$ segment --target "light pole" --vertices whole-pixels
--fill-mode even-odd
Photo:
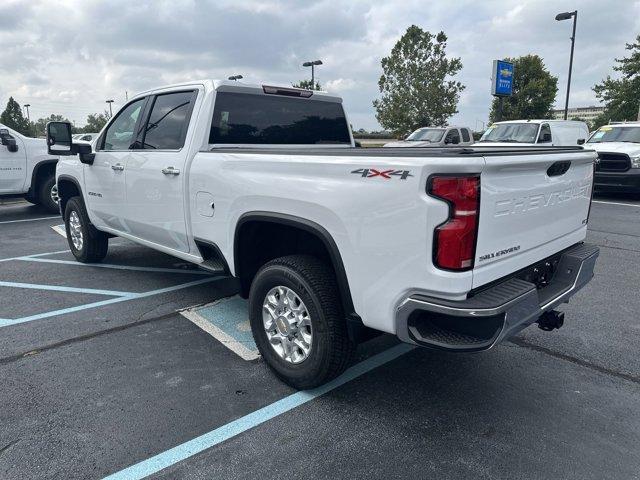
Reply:
[[[112,116],[112,104],[114,101],[113,99],[109,99],[109,100],[104,101],[109,104],[109,108],[110,116],[109,118],[113,117]]]
[[[237,81],[243,78],[243,76],[241,75],[233,75],[228,77],[228,80]]]
[[[322,64],[324,63],[320,60],[317,60],[313,61],[308,61],[303,63],[302,66],[305,67],[311,67],[311,90],[315,90],[315,84],[314,67]]]
[[[557,14],[555,18],[557,22],[570,19],[573,17],[573,29],[571,39],[571,48],[569,68],[566,99],[565,103],[564,120],[567,120],[568,112],[568,108],[570,89],[574,51],[576,29],[577,17],[577,10],[571,12],[565,12]]]
[[[28,104],[24,104],[24,108],[26,109],[26,113],[29,126],[29,132],[30,134],[31,122],[30,124],[29,107],[32,105]]]

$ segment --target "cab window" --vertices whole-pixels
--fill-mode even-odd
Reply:
[[[459,144],[460,142],[460,135],[457,129],[450,129],[445,138],[445,144]]]
[[[133,102],[120,111],[115,119],[108,128],[105,133],[102,150],[128,150],[133,142],[135,127],[141,112],[145,99],[140,99]]]
[[[186,91],[184,92],[174,92],[166,94],[158,95],[155,99],[145,130],[143,145],[143,149],[162,149],[169,150],[183,148],[189,123],[192,109],[195,98],[195,91]]]
[[[471,140],[471,138],[469,130],[466,128],[462,128],[461,130],[462,138],[463,142],[470,142]]]
[[[537,143],[548,143],[552,142],[552,137],[551,130],[549,124],[542,124],[539,134]]]

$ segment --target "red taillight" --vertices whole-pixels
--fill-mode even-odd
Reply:
[[[479,210],[480,176],[432,176],[428,186],[428,193],[432,196],[447,201],[450,206],[450,212],[449,219],[434,230],[434,262],[437,267],[444,269],[461,271],[473,268],[476,242]]]

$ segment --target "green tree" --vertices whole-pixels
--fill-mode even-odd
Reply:
[[[293,83],[292,85],[295,89],[296,88],[311,90],[321,90],[321,86],[319,82],[315,80],[315,86],[313,85],[312,84],[311,80],[302,80],[297,83]]]
[[[56,114],[52,114],[48,117],[40,118],[34,122],[32,122],[32,131],[36,137],[45,136],[46,134],[46,124],[53,121],[64,122],[71,122],[66,118],[61,115]]]
[[[24,135],[29,136],[31,135],[29,121],[23,116],[21,107],[11,96],[5,109],[0,116],[0,123]]]
[[[629,56],[621,59],[615,59],[616,64],[612,69],[622,75],[619,79],[612,79],[610,75],[600,83],[594,86],[593,90],[597,98],[605,104],[605,110],[594,122],[596,128],[611,121],[635,120],[638,118],[640,101],[640,35],[638,35],[634,43],[626,44],[626,49],[630,52]]]
[[[88,114],[85,127],[83,127],[83,133],[95,133],[100,132],[109,119],[109,113],[106,111],[102,113]]]
[[[528,55],[504,60],[514,63],[513,94],[509,97],[505,97],[502,114],[502,120],[510,120],[543,118],[551,118],[552,108],[556,98],[558,78],[552,75],[545,66],[541,57],[537,55]],[[493,98],[490,114],[490,122],[496,121],[498,116],[498,98]]]
[[[445,125],[448,118],[458,112],[457,107],[460,94],[465,88],[461,83],[452,79],[463,67],[460,58],[446,58],[447,37],[443,31],[435,35],[412,24],[394,46],[389,56],[383,58],[381,62],[383,73],[378,82],[381,98],[373,101],[378,122],[387,130],[391,130],[396,136],[404,136],[419,127]]]

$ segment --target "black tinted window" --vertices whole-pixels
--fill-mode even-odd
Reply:
[[[465,128],[462,128],[461,131],[463,142],[467,142],[471,141],[469,130]]]
[[[350,143],[349,130],[341,104],[306,98],[294,98],[272,95],[262,95],[226,92],[217,92],[209,143],[216,144],[335,144]]]
[[[451,129],[447,134],[445,138],[445,143],[458,144],[460,143],[460,137],[459,133],[457,129]]]
[[[171,93],[157,96],[153,105],[145,131],[144,144],[145,149],[180,149],[184,144],[185,139],[190,117],[194,95],[194,91]]]

